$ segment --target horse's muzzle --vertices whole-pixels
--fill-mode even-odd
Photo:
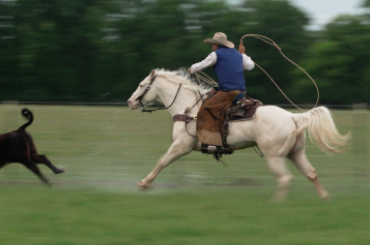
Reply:
[[[134,100],[130,98],[127,102],[130,109],[133,110],[137,109],[139,104],[140,103],[136,100]]]

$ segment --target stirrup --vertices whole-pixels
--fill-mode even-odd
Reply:
[[[217,146],[217,152],[221,154],[232,154],[234,150],[231,150],[229,147],[229,145],[225,145],[223,146]]]
[[[202,142],[201,147],[201,152],[203,153],[207,153],[208,151],[208,145],[207,144],[203,144]]]
[[[210,146],[207,144],[203,144],[202,142],[201,147],[201,151],[202,153],[211,154],[217,153],[218,149],[217,146]]]
[[[201,152],[207,154],[219,155],[219,156],[223,154],[232,154],[233,152],[234,151],[230,149],[228,145],[220,146],[212,146],[205,144],[202,143],[201,146]]]
[[[202,143],[201,146],[201,152],[205,154],[212,154],[212,155],[216,160],[224,165],[224,167],[225,167],[229,166],[219,158],[221,158],[223,154],[232,154],[233,152],[234,151],[230,149],[228,145],[220,146],[211,146]]]

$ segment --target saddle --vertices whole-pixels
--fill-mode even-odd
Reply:
[[[234,100],[234,101],[230,107],[224,112],[221,123],[222,127],[221,128],[221,132],[222,140],[224,145],[227,145],[227,139],[229,123],[232,121],[237,121],[250,120],[254,118],[256,110],[258,107],[263,105],[263,104],[260,100],[254,99],[250,97],[245,97],[243,98]]]
[[[225,119],[228,118],[230,122],[231,121],[249,120],[253,118],[254,118],[255,112],[257,108],[263,104],[262,102],[256,99],[254,99],[250,97],[245,97],[241,99],[239,99],[234,103],[225,111],[224,116],[225,114]]]
[[[240,93],[234,100],[230,107],[225,110],[222,117],[219,125],[223,146],[212,147],[215,149],[210,149],[209,145],[202,144],[201,149],[201,153],[212,154],[216,160],[223,163],[220,159],[223,154],[232,154],[234,150],[229,148],[227,142],[228,129],[230,121],[235,121],[250,120],[254,118],[255,112],[257,108],[263,104],[260,100],[254,99],[250,97],[246,97],[244,93]],[[187,131],[187,124],[191,121],[197,119],[186,114],[178,114],[173,116],[173,122],[180,121],[185,122],[185,128]]]
[[[222,137],[223,145],[228,145],[226,140],[228,133],[228,127],[230,122],[235,121],[250,120],[254,118],[255,112],[257,108],[263,104],[262,102],[256,99],[250,97],[246,97],[240,96],[243,98],[236,98],[232,104],[224,113],[221,119],[220,126],[221,124],[220,131]],[[173,116],[173,120],[174,122],[178,121],[182,121],[186,123],[186,124],[195,119],[195,118],[185,114],[178,114]]]
[[[224,118],[228,120],[226,121],[232,121],[249,120],[253,118],[256,110],[258,106],[262,105],[264,104],[260,101],[246,96],[246,92],[240,92],[236,97],[229,108],[225,111],[223,119]],[[212,90],[208,95],[208,99],[209,99],[215,95],[218,91],[216,90]]]

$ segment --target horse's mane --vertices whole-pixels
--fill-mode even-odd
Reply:
[[[154,73],[158,76],[164,77],[167,80],[173,83],[180,84],[182,84],[182,87],[189,90],[194,92],[203,94],[207,93],[213,89],[212,86],[203,84],[199,85],[195,82],[197,81],[192,80],[186,69],[182,68],[179,69],[174,71],[171,71],[163,69],[156,69]]]

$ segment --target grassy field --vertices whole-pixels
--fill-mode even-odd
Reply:
[[[370,204],[369,165],[370,112],[334,111],[336,122],[341,132],[352,131],[353,139],[345,155],[327,156],[310,143],[307,148],[308,157],[316,168],[322,183],[331,195],[330,199],[324,202],[319,199],[312,185],[293,166],[289,165],[295,177],[289,198],[284,203],[272,204],[269,200],[276,187],[275,180],[270,174],[264,161],[251,149],[239,151],[222,159],[230,165],[226,168],[216,162],[212,157],[195,152],[180,159],[162,172],[148,191],[139,191],[134,184],[149,173],[158,159],[170,145],[172,120],[166,111],[149,114],[129,111],[126,107],[46,106],[28,105],[35,115],[35,122],[27,129],[32,135],[40,153],[45,153],[55,165],[64,167],[67,171],[60,175],[54,175],[45,166],[39,166],[54,184],[52,188],[46,187],[30,172],[19,164],[10,165],[0,170],[0,244],[305,244],[368,244],[370,237]],[[20,115],[21,105],[1,105],[0,110],[0,129],[5,132],[18,128],[24,121]]]

